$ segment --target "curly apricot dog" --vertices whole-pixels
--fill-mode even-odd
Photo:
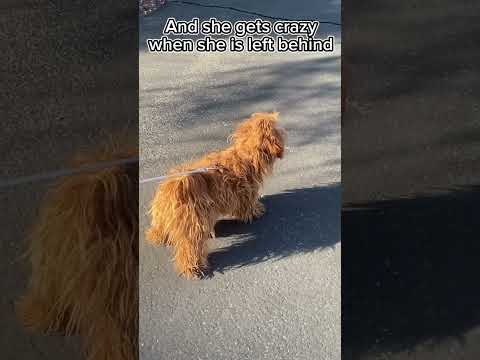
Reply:
[[[22,325],[31,330],[46,333],[60,333],[66,335],[81,335],[87,360],[128,360],[138,358],[138,163],[126,164],[95,170],[66,177],[50,189],[31,234],[28,252],[31,268],[31,277],[25,295],[20,298],[15,306]],[[93,154],[79,155],[73,162],[75,168],[98,162],[103,163],[130,158],[138,154],[136,146],[123,150],[125,143],[119,142],[123,147],[108,144]]]
[[[196,278],[201,276],[208,267],[206,242],[210,236],[214,236],[214,227],[216,222],[223,217],[232,217],[245,222],[250,222],[255,218],[262,216],[265,210],[263,205],[259,200],[259,191],[265,177],[271,174],[275,160],[283,157],[284,151],[285,131],[277,126],[278,113],[255,113],[241,124],[232,136],[233,145],[223,151],[211,153],[199,161],[179,166],[170,171],[170,175],[203,169],[212,169],[204,172],[170,177],[159,186],[150,209],[152,218],[151,227],[147,232],[147,239],[154,244],[173,245],[175,254],[174,258],[177,271],[186,278]]]

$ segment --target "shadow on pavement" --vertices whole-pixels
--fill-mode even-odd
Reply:
[[[222,272],[226,270],[257,264],[269,260],[279,260],[297,254],[307,253],[320,249],[333,246],[340,241],[340,218],[341,188],[339,184],[333,184],[328,186],[290,190],[282,193],[264,197],[262,201],[266,207],[267,211],[263,217],[251,224],[244,224],[233,221],[222,221],[217,224],[216,231],[217,238],[231,236],[236,236],[235,243],[211,253],[209,259],[213,271]]]
[[[286,61],[262,67],[255,66],[217,72],[214,84],[206,91],[197,91],[204,87],[198,80],[183,88],[178,87],[170,105],[164,104],[154,106],[159,114],[170,108],[182,109],[187,116],[176,119],[177,128],[187,130],[182,133],[182,141],[191,143],[217,141],[227,138],[225,132],[232,127],[235,120],[248,117],[254,112],[275,110],[281,112],[281,121],[289,135],[289,144],[299,147],[317,142],[319,138],[334,136],[339,133],[340,84],[336,77],[340,69],[340,56],[326,58],[306,59],[299,61]],[[149,97],[141,108],[152,106],[147,104],[160,97],[164,90],[159,87],[148,90]],[[213,133],[211,129],[208,134],[200,130],[211,123],[224,124]],[[162,137],[150,145],[157,145],[166,141]],[[294,120],[303,118],[301,122]],[[199,156],[192,153],[192,157]]]
[[[436,343],[451,337],[461,339],[463,334],[480,324],[480,288],[478,284],[478,262],[480,251],[480,242],[473,224],[478,224],[478,205],[480,201],[480,185],[431,195],[345,206],[342,213],[342,341],[343,359],[357,359],[366,352],[398,352],[411,350],[417,345],[425,342]]]

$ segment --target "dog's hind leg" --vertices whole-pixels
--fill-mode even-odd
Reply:
[[[210,233],[209,231],[198,231],[193,230],[179,235],[174,242],[175,252],[174,259],[177,272],[181,275],[189,279],[202,277],[208,268],[207,253],[207,248],[206,243],[209,237]]]
[[[175,249],[175,254],[174,258],[176,271],[187,278],[197,278],[203,276],[208,267],[207,256],[207,242],[209,238],[214,231],[214,225],[218,215],[215,205],[215,200],[212,194],[212,188],[207,175],[201,174],[196,174],[183,177],[175,181],[171,186],[169,199],[172,206],[172,213],[170,217],[169,228],[169,240]]]

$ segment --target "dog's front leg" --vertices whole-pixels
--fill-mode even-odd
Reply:
[[[264,204],[260,202],[261,201],[257,198],[252,208],[252,217],[255,219],[257,219],[263,216],[264,215],[266,210]]]
[[[255,219],[257,219],[263,216],[265,212],[265,207],[259,200],[256,196],[254,201],[251,200],[242,207],[235,215],[236,218],[243,222],[248,223],[252,222]]]

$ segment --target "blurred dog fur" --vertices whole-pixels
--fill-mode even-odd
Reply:
[[[48,193],[40,217],[31,234],[28,253],[32,271],[27,293],[17,303],[17,313],[24,326],[32,330],[47,333],[78,334],[82,338],[88,359],[103,360],[112,359],[127,360],[138,359],[138,162],[109,167],[102,170],[74,175],[64,179]],[[77,157],[73,165],[79,166],[105,161],[114,161],[138,156],[137,150],[120,151],[113,145],[104,148],[92,156]]]
[[[277,125],[279,113],[255,113],[248,119],[241,123],[232,136],[233,144],[224,151],[211,153],[199,161],[179,166],[169,171],[171,175],[198,169],[215,168],[206,172],[167,178],[158,188],[150,208],[151,226],[146,235],[148,241],[154,244],[170,245],[174,247],[174,259],[177,272],[187,278],[196,278],[202,276],[208,267],[206,242],[210,236],[214,237],[214,227],[216,222],[223,217],[234,218],[244,222],[249,222],[263,215],[265,208],[259,200],[259,191],[266,176],[271,174],[275,160],[283,157],[284,151],[285,131]]]

